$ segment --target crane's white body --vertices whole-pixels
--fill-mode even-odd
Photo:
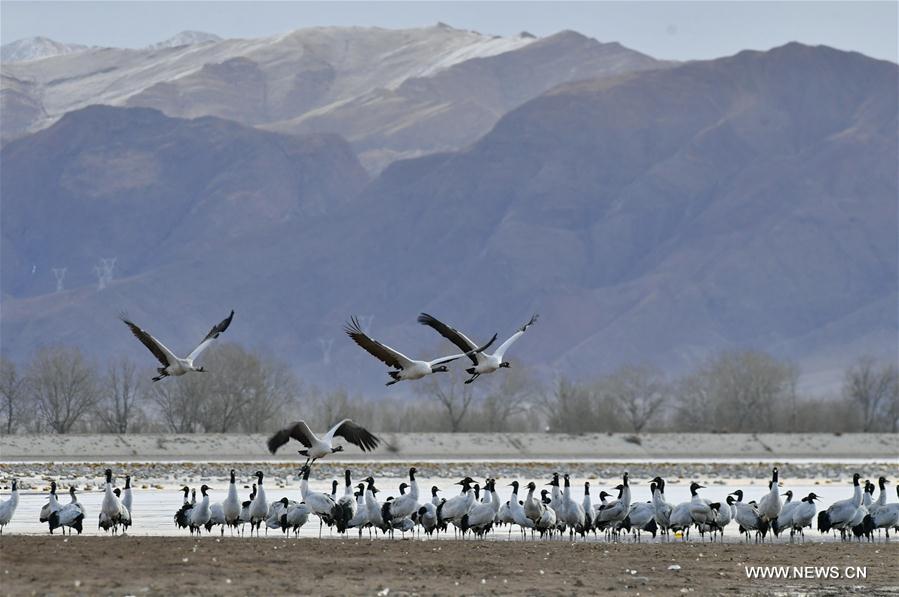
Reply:
[[[369,484],[366,488],[364,493],[365,507],[368,524],[380,528],[384,526],[384,522],[381,512],[381,505],[376,498],[373,491],[373,484]]]
[[[469,486],[467,489],[463,487],[462,493],[446,501],[440,511],[441,522],[449,522],[458,523],[463,515],[467,514],[471,509],[475,502],[475,495],[473,490]]]
[[[674,529],[676,531],[688,531],[689,527],[693,524],[690,508],[691,508],[691,502],[683,502],[673,507],[669,517],[669,524],[668,528]]]
[[[419,501],[419,488],[415,476],[414,467],[409,474],[410,480],[408,492],[392,500],[390,508],[390,515],[393,520],[400,520],[411,516],[413,512],[417,512],[420,506]]]
[[[716,513],[715,520],[715,526],[721,530],[722,535],[725,527],[733,520],[734,508],[732,504],[726,501],[721,503],[719,508]]]
[[[657,487],[653,493],[652,500],[654,511],[654,519],[661,530],[667,533],[670,523],[670,519],[673,507],[669,503],[665,501],[663,491]]]
[[[436,529],[438,524],[437,515],[437,508],[432,502],[427,502],[422,505],[419,510],[419,523],[428,535],[432,534]]]
[[[223,506],[220,502],[210,504],[210,518],[206,525],[208,527],[207,530],[211,531],[212,527],[217,526],[221,526],[221,534],[223,535],[224,531],[225,521]]]
[[[369,524],[368,517],[368,512],[366,507],[364,489],[355,497],[355,513],[347,525],[348,528],[359,528],[361,533],[361,529]]]
[[[832,527],[842,531],[851,527],[862,504],[863,499],[861,486],[855,481],[854,488],[854,492],[851,498],[835,502],[826,509]]]
[[[772,480],[769,488],[769,492],[762,497],[758,503],[758,507],[759,515],[765,520],[770,522],[777,519],[782,509],[782,502],[779,490],[778,481],[778,470],[775,466],[772,473]]]
[[[307,449],[307,457],[314,460],[332,454],[333,450],[333,441],[335,434],[341,425],[349,419],[344,419],[335,425],[325,433],[323,437],[319,438],[310,432],[313,439],[312,446]]]
[[[65,533],[65,528],[69,528],[71,534],[71,529],[75,527],[77,522],[84,519],[85,515],[85,511],[82,505],[78,501],[73,491],[71,493],[71,499],[70,503],[63,506],[55,513],[55,518],[56,526],[62,528],[62,532]],[[51,528],[53,525],[53,521],[51,521]]]
[[[152,379],[155,383],[167,376],[180,376],[190,372],[201,372],[205,370],[201,367],[197,367],[194,362],[209,345],[222,333],[229,327],[234,314],[233,309],[229,316],[211,329],[201,342],[190,354],[183,358],[177,356],[167,347],[150,333],[142,329],[123,315],[121,319],[129,328],[134,336],[152,352],[162,366],[157,368],[158,375]]]
[[[41,509],[39,517],[40,522],[47,522],[52,514],[60,509],[60,505],[56,493],[56,487],[55,482],[51,484],[51,491],[47,503]]]
[[[734,503],[735,510],[734,519],[738,524],[744,530],[747,542],[749,540],[751,531],[759,531],[764,523],[764,521],[760,515],[756,506],[752,504],[739,501]],[[755,536],[758,538],[758,534]]]
[[[122,491],[121,500],[122,504],[128,512],[129,520],[133,518],[133,512],[132,508],[133,502],[133,496],[130,476],[126,476],[124,489]]]
[[[489,501],[475,503],[467,514],[467,525],[476,532],[484,530],[487,526],[492,524],[495,516],[495,514],[492,503],[493,501],[492,492],[485,490],[485,496]]]
[[[788,499],[783,504],[779,514],[776,519],[776,529],[779,534],[783,530],[792,528],[792,518],[793,512],[800,502],[798,500],[794,501],[792,495],[788,495]]]
[[[344,494],[337,499],[337,505],[344,511],[349,513],[348,520],[351,521],[356,515],[358,511],[358,501],[354,494],[352,486],[351,475],[349,470],[345,470],[345,489]]]
[[[320,517],[330,517],[332,514],[336,505],[336,501],[331,496],[327,494],[310,490],[308,486],[308,481],[305,477],[300,480],[300,488],[303,500],[312,513]]]
[[[556,511],[549,505],[545,505],[540,517],[535,524],[535,528],[543,532],[552,532],[555,530],[558,523],[558,517]]]
[[[638,502],[631,504],[628,514],[632,529],[641,530],[654,520],[655,510],[652,502]]]
[[[471,374],[487,374],[495,372],[504,366],[504,354],[511,346],[525,331],[519,330],[511,336],[492,354],[487,354],[484,352],[477,352],[472,356],[477,360],[477,364],[465,371]]]
[[[514,486],[512,494],[508,503],[509,507],[509,512],[511,516],[512,522],[520,526],[522,530],[535,528],[535,524],[533,520],[528,517],[525,512],[523,506],[519,503],[518,496],[518,488],[517,483]]]
[[[534,494],[535,486],[531,483],[528,488],[528,492],[524,502],[523,508],[526,516],[535,522],[540,519],[545,509],[545,506],[540,498],[535,498]]]
[[[103,500],[101,504],[100,519],[100,526],[106,530],[112,529],[115,534],[117,527],[127,521],[130,525],[130,514],[124,506],[118,496],[116,496],[113,490],[113,485],[110,473],[107,473],[107,480],[105,486],[105,491]]]
[[[708,500],[704,499],[698,495],[698,492],[694,492],[691,498],[690,505],[690,514],[694,523],[699,525],[708,524],[714,522],[715,515]]]
[[[630,508],[630,490],[628,486],[621,490],[621,497],[614,500],[610,500],[603,504],[596,512],[596,520],[597,524],[601,523],[613,528],[625,520]]]
[[[305,525],[311,512],[309,508],[306,504],[300,503],[298,504],[293,504],[288,506],[283,527],[287,530],[292,530],[296,533],[298,533],[300,528]]]
[[[238,495],[235,476],[232,470],[226,499],[222,503],[222,512],[225,524],[232,527],[232,528],[238,524],[241,510],[241,504]]]
[[[815,516],[817,508],[813,501],[798,502],[795,507],[790,512],[790,524],[793,530],[800,530],[806,527],[811,527]]]
[[[199,502],[191,509],[190,518],[190,526],[192,530],[197,532],[211,520],[212,516],[212,511],[210,505],[210,498],[208,494],[204,492],[204,494]]]
[[[261,472],[257,472],[256,494],[249,507],[249,520],[251,527],[255,527],[258,535],[258,528],[267,517],[268,513],[268,504],[265,490],[263,486],[263,476]]]
[[[7,500],[0,502],[0,534],[2,534],[3,527],[9,524],[17,508],[19,499],[17,483],[15,479],[12,483],[10,496]]]

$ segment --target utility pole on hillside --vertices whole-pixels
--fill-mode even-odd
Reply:
[[[56,293],[61,293],[64,289],[64,279],[68,268],[54,268],[51,270],[56,281]]]
[[[332,338],[324,339],[326,338],[319,338],[318,340],[322,354],[322,360],[324,365],[326,366],[330,365],[331,359],[331,350],[333,345],[334,339]]]
[[[111,258],[101,258],[99,265],[93,267],[98,279],[98,291],[103,291],[112,280],[114,267],[116,262],[116,257]]]

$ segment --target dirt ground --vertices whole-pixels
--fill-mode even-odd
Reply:
[[[233,538],[111,537],[68,537],[4,536],[0,538],[0,593],[7,595],[157,595],[273,595],[296,594],[320,595],[483,594],[654,594],[811,594],[842,595],[851,591],[866,595],[899,594],[899,544],[821,544],[789,545],[633,544],[427,540],[298,540]],[[797,566],[836,566],[842,576],[846,567],[867,566],[867,578],[747,580],[745,566],[784,565]]]

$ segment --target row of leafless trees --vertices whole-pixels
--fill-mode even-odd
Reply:
[[[695,370],[677,379],[669,380],[659,371],[647,366],[625,366],[593,383],[576,384],[561,379],[543,401],[550,429],[567,432],[608,431],[781,432],[899,432],[899,378],[895,364],[879,364],[872,358],[861,358],[846,371],[840,395],[827,397],[804,396],[797,392],[798,368],[758,351],[730,351],[709,359]]]
[[[573,433],[600,432],[695,431],[712,432],[899,431],[899,378],[896,365],[863,358],[846,370],[842,392],[836,397],[806,397],[797,392],[798,368],[758,351],[732,351],[711,358],[689,373],[672,379],[650,365],[626,366],[590,382],[559,379],[544,387],[523,366],[479,379],[476,384],[463,384],[465,377],[454,373],[432,376],[413,385],[415,399],[355,397],[342,390],[326,392],[302,385],[291,368],[235,344],[220,344],[204,355],[204,365],[216,374],[194,374],[156,384],[148,383],[149,373],[125,358],[99,368],[74,347],[43,348],[24,368],[0,358],[0,433],[140,432],[268,432],[299,416],[321,428],[342,417],[351,417],[379,431],[545,431]]]

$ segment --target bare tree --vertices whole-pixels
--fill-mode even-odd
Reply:
[[[713,400],[712,396],[713,390],[710,376],[704,371],[698,371],[687,375],[676,383],[674,393],[674,424],[681,429],[688,431],[706,432],[715,430]]]
[[[654,419],[668,399],[667,388],[660,371],[642,364],[641,366],[624,366],[600,381],[600,391],[611,400],[622,417],[635,433],[639,433]]]
[[[206,395],[206,385],[200,378],[200,374],[164,380],[154,383],[149,394],[152,401],[157,405],[158,415],[168,431],[175,433],[191,433],[202,431],[200,414]]]
[[[422,382],[418,382],[415,389],[418,394],[434,400],[442,407],[443,417],[450,429],[454,433],[461,431],[465,418],[474,399],[472,384],[466,384],[456,370],[452,370],[449,374],[437,374],[429,376]]]
[[[798,377],[798,371],[791,363],[779,361],[766,353],[754,351],[728,351],[711,359],[679,383],[677,390],[676,418],[689,429],[699,431],[719,431],[742,432],[773,431],[776,427],[778,415],[790,416],[789,410],[794,410],[796,381]]]
[[[791,364],[778,361],[769,354],[753,351],[739,351],[725,353],[713,361],[711,370],[716,406],[716,422],[727,431],[772,431],[775,426],[775,416],[784,404],[788,404],[791,399],[789,392],[794,389],[798,372]]]
[[[481,406],[481,420],[487,431],[507,431],[513,417],[526,412],[528,403],[536,396],[536,383],[524,368],[513,368],[502,373],[498,380],[495,375]]]
[[[304,392],[304,397],[302,401],[303,418],[314,429],[325,429],[344,418],[369,421],[369,426],[373,425],[372,415],[375,408],[367,404],[362,400],[353,399],[346,390],[341,388],[330,392],[326,394],[314,389]]]
[[[235,344],[226,344],[217,348],[215,362],[209,362],[222,372],[213,390],[214,400],[207,403],[219,413],[217,428],[223,432],[241,429],[246,432],[261,432],[270,430],[294,415],[289,407],[295,402],[300,384],[291,370],[283,363],[249,352]]]
[[[50,428],[57,433],[62,434],[69,433],[74,425],[93,407],[96,401],[96,383],[93,366],[87,363],[79,349],[62,347],[40,349],[31,365],[29,373],[31,391],[39,412]]]
[[[24,403],[27,398],[26,378],[19,375],[15,363],[0,356],[0,400],[2,400],[3,417],[2,428],[5,434],[12,434],[23,421],[25,407]]]
[[[239,431],[252,432],[267,431],[284,422],[286,408],[295,400],[299,385],[293,373],[284,364],[266,360],[259,355],[232,343],[211,347],[204,355],[205,374],[191,374],[154,384],[151,396],[158,408],[162,419],[171,431],[179,433],[208,432],[226,433]]]
[[[598,431],[600,427],[600,418],[597,414],[597,397],[590,387],[572,382],[564,378],[559,378],[552,392],[543,394],[541,401],[541,406],[546,415],[549,430],[554,432],[579,433]]]
[[[899,401],[899,380],[897,380],[897,369],[895,364],[884,365],[878,368],[875,359],[871,357],[863,357],[846,372],[843,390],[844,397],[856,406],[861,420],[862,430],[866,432],[880,429],[896,431],[895,403]]]
[[[203,376],[201,386],[204,394],[200,415],[204,431],[211,432],[225,433],[237,430],[243,422],[252,423],[254,427],[258,427],[258,414],[253,404],[260,400],[265,390],[264,376],[259,359],[235,344],[224,344],[214,348],[205,355],[204,367],[214,375]]]
[[[109,365],[101,387],[102,396],[97,408],[97,415],[106,431],[123,434],[131,431],[135,420],[141,413],[139,404],[142,398],[144,389],[134,363],[126,358],[121,359]]]

